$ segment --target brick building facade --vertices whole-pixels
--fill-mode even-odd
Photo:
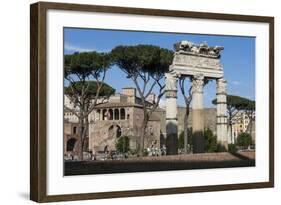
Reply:
[[[89,114],[89,128],[86,143],[87,141],[84,151],[90,151],[93,153],[116,150],[115,146],[119,137],[126,136],[130,138],[130,149],[137,149],[140,140],[143,117],[143,111],[140,99],[136,96],[136,92],[135,88],[123,88],[121,93],[115,94],[109,98],[108,102],[99,105]],[[160,147],[165,144],[166,126],[165,115],[166,117],[165,109],[159,108],[151,115],[148,123],[144,145],[145,148],[152,147]],[[65,156],[69,158],[70,156],[76,158],[80,148],[80,139],[78,135],[78,121],[77,117],[70,112],[64,111],[64,148]],[[216,108],[204,108],[205,122],[204,121],[205,127],[210,129],[216,134]],[[178,135],[183,131],[185,108],[183,107],[178,107]],[[73,109],[73,106],[67,97],[65,97],[65,104],[69,107]],[[192,127],[192,111],[191,111],[188,119],[189,127]],[[147,104],[154,99],[154,95],[149,95]]]

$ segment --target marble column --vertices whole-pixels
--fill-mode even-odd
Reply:
[[[173,73],[167,73],[165,74],[166,80],[166,92],[165,90],[166,98],[166,141],[167,155],[171,155],[179,153],[178,152],[177,142],[178,140],[178,132],[177,125],[178,127],[177,116],[177,76]]]
[[[226,84],[226,80],[225,80],[222,78],[217,80],[217,125],[217,141],[220,147],[221,151],[226,151],[228,148],[228,141],[227,122],[227,106]]]
[[[197,75],[192,78],[192,119],[193,139],[193,153],[203,153],[204,151],[204,112],[203,97],[204,77],[203,75]]]

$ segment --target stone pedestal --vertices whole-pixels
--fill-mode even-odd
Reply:
[[[170,155],[177,154],[178,150],[177,142],[178,140],[178,133],[177,128],[178,124],[177,119],[177,77],[175,74],[171,73],[167,73],[165,74],[166,80],[166,109],[166,141],[167,155]]]
[[[217,125],[217,141],[222,151],[226,151],[228,148],[228,141],[227,122],[227,107],[226,84],[226,80],[225,80],[222,78],[217,80]]]
[[[203,153],[204,151],[204,115],[203,96],[204,76],[202,75],[197,75],[193,77],[192,82],[192,119],[193,139],[193,152],[196,153]]]

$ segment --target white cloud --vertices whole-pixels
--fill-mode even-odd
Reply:
[[[91,47],[93,48],[88,48],[79,46],[73,45],[66,43],[65,42],[64,49],[65,49],[69,51],[78,52],[88,52],[92,51],[103,52],[107,52],[110,50],[102,50],[98,49]]]

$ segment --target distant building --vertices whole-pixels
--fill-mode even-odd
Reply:
[[[115,150],[115,146],[117,141],[119,137],[124,136],[129,137],[130,141],[130,149],[137,149],[137,147],[140,142],[140,138],[142,131],[143,113],[143,109],[140,98],[136,96],[136,92],[135,88],[123,88],[121,94],[116,94],[110,97],[109,102],[98,105],[89,116],[90,121],[89,130],[89,150],[92,150],[94,153],[99,152],[106,150],[110,151]],[[160,127],[161,117],[155,111],[151,116],[148,123],[147,128],[147,135],[144,142],[144,147],[149,147],[153,146],[160,147]],[[152,94],[149,98],[148,105],[154,100],[154,96]]]
[[[233,117],[232,124],[232,135],[234,139],[232,140],[236,140],[240,133],[246,132],[251,133],[252,137],[252,138],[255,142],[255,120],[253,120],[251,125],[252,127],[248,126],[250,125],[250,120],[246,113],[244,111],[240,111]]]

